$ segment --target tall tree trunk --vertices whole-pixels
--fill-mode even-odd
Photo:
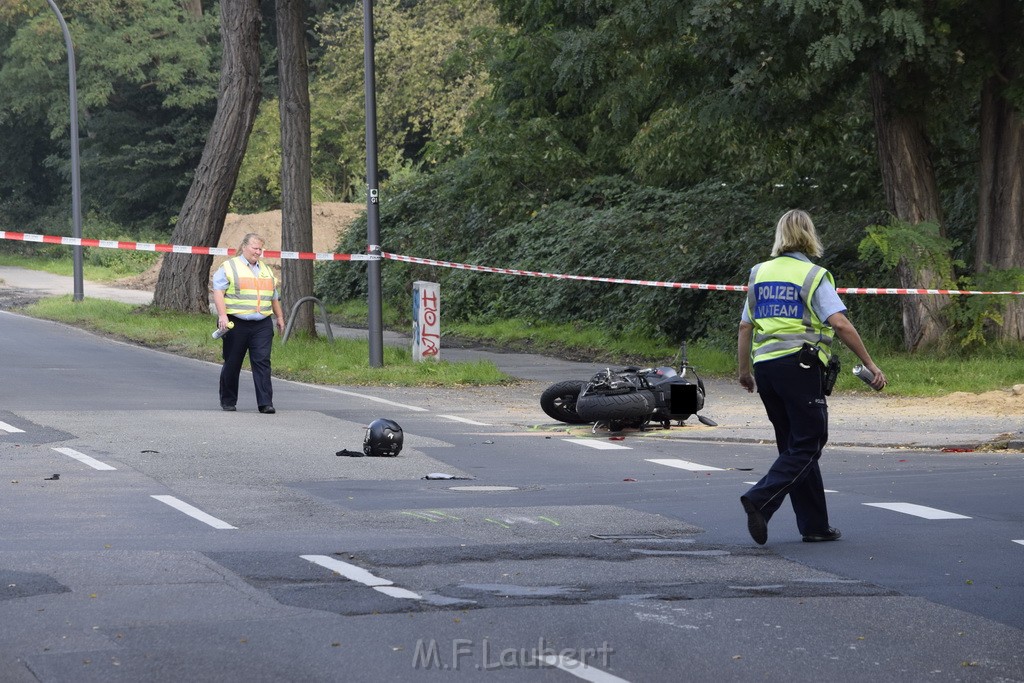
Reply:
[[[221,0],[220,11],[223,52],[217,111],[200,162],[171,237],[172,243],[199,246],[216,246],[222,232],[229,202],[233,193],[260,99],[259,67],[260,63],[259,42],[261,19],[259,0]],[[212,257],[187,254],[166,254],[154,293],[154,303],[157,307],[186,312],[209,312],[209,282]]]
[[[1008,63],[1003,65],[983,83],[980,107],[980,144],[978,218],[976,228],[975,268],[978,273],[990,269],[1024,268],[1024,121],[1004,95],[1004,88],[1017,79],[1015,71]],[[1021,23],[1019,6],[1011,11],[1010,2],[996,4],[995,11],[988,17],[994,53],[1003,57],[1010,53],[1010,41],[1018,42]],[[1024,301],[1019,297],[1010,297],[1005,303],[1001,336],[1007,339],[1024,340]]]
[[[286,251],[312,251],[310,112],[307,56],[305,38],[305,0],[276,0],[277,34],[280,97],[279,104],[282,155],[281,170],[282,216],[282,249]],[[313,262],[306,260],[282,259],[282,301],[286,314],[290,314],[296,301],[313,294]],[[293,331],[315,335],[313,305],[304,305],[296,310],[291,323]]]
[[[880,167],[888,205],[898,220],[913,225],[925,222],[937,224],[942,231],[942,213],[928,141],[917,119],[893,106],[895,92],[890,79],[876,71],[871,77],[871,93]],[[905,347],[911,351],[936,343],[946,329],[941,310],[950,302],[947,296],[931,295],[909,295],[901,298]],[[943,288],[952,280],[952,273],[940,273],[913,263],[912,259],[901,258],[896,270],[901,288]]]

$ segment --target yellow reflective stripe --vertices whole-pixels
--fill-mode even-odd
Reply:
[[[795,333],[791,334],[756,334],[753,340],[757,343],[765,343],[772,340],[787,341],[803,341],[808,339],[808,333]],[[821,342],[826,345],[830,345],[832,341],[832,337],[825,333],[821,337]],[[811,338],[816,344],[819,339],[818,333],[813,333]]]
[[[811,304],[812,286],[818,273],[823,270],[820,266],[814,265],[808,272],[801,287],[800,297],[805,301],[803,320],[804,325],[808,332],[813,333],[814,329],[812,322],[812,309]]]
[[[229,276],[229,290],[233,283],[235,290],[234,295],[239,295],[239,285],[238,287],[239,278],[236,259],[231,259],[225,264],[230,267],[231,273]]]
[[[756,360],[764,360],[785,355],[794,350],[800,348],[806,343],[814,344],[818,341],[813,335],[809,335],[798,340],[779,340],[759,345],[752,353],[752,357]]]

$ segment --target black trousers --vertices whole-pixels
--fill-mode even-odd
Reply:
[[[240,319],[233,316],[228,316],[235,326],[222,337],[224,363],[221,370],[219,391],[221,405],[235,405],[238,399],[239,377],[243,361],[248,352],[258,406],[268,406],[273,404],[273,396],[271,380],[271,352],[274,335],[274,328],[271,316],[257,321]]]
[[[810,368],[799,367],[799,353],[754,364],[754,375],[758,391],[774,429],[779,455],[767,474],[743,496],[759,509],[767,520],[780,508],[785,497],[789,495],[800,533],[805,535],[825,532],[830,527],[823,484],[818,461],[828,437],[828,411],[823,389],[823,367],[815,361]]]

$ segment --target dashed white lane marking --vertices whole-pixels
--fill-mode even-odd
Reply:
[[[410,599],[421,600],[422,596],[412,591],[402,588],[394,586],[376,586],[374,589],[391,597],[402,599]]]
[[[0,431],[4,431],[10,433],[24,433],[24,431],[9,424],[4,422],[0,421]]]
[[[62,448],[53,448],[55,451],[68,456],[81,462],[97,470],[106,470],[104,471],[116,470],[116,468],[70,448],[60,447]]]
[[[890,503],[864,503],[864,505],[886,509],[931,520],[948,519],[971,519],[971,517],[934,508],[909,503],[899,502],[892,502]]]
[[[329,556],[315,555],[302,555],[301,558],[330,570],[348,579],[375,589],[382,593],[396,598],[413,599],[423,599],[419,594],[394,586],[392,581],[375,576],[364,569],[355,565],[338,560]]]
[[[437,415],[439,417],[467,424],[479,426],[491,426],[490,423],[486,423],[472,420],[470,419],[452,415],[442,415]]]
[[[626,680],[618,677],[574,659],[563,655],[545,655],[537,658],[548,665],[558,668],[583,680],[595,683],[628,683]]]
[[[628,446],[626,446],[596,439],[562,439],[563,441],[580,445],[600,450],[605,450],[632,449]]]
[[[725,471],[721,468],[715,467],[678,459],[647,459],[648,462],[691,471]]]
[[[218,529],[236,529],[237,527],[231,525],[200,510],[197,508],[173,496],[167,495],[152,495],[151,497],[172,507],[200,521]]]
[[[417,412],[427,412],[428,409],[392,401],[378,397],[329,387],[317,387],[329,392],[350,396],[409,410]]]

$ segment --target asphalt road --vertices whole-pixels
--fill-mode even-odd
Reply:
[[[0,670],[0,681],[367,681],[400,680],[616,681],[795,680],[799,681],[1024,680],[1024,513],[1020,506],[1024,461],[1019,453],[979,455],[871,447],[830,447],[822,460],[833,522],[845,535],[838,543],[802,544],[788,508],[773,518],[766,547],[748,538],[737,496],[771,464],[775,446],[750,440],[631,437],[619,441],[554,426],[523,391],[317,387],[275,380],[276,416],[257,414],[246,375],[238,413],[222,413],[216,397],[218,366],[112,341],[60,325],[0,312]],[[340,449],[359,450],[365,424],[389,416],[405,428],[405,447],[397,459],[337,457]],[[459,479],[423,479],[430,473]]]

